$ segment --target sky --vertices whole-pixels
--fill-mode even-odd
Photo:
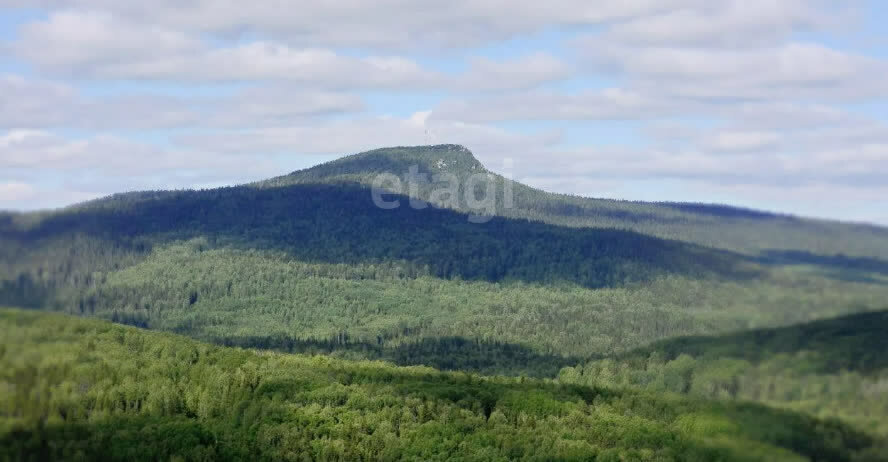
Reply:
[[[888,31],[888,2],[859,0],[623,0],[619,2],[468,0],[283,1],[279,0],[155,0],[148,2],[113,0],[0,0],[0,209],[27,210],[58,207],[116,192],[151,189],[207,188],[267,178],[377,147],[453,143],[465,145],[490,169],[549,191],[632,200],[722,203],[800,215],[888,225]]]

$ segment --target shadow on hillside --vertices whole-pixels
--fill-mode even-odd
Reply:
[[[387,210],[374,206],[370,189],[351,185],[298,185],[272,188],[233,187],[204,191],[161,192],[123,195],[51,215],[25,232],[6,226],[0,230],[0,237],[25,246],[51,245],[52,237],[82,234],[144,253],[156,244],[205,236],[212,245],[281,250],[301,261],[354,264],[404,261],[406,276],[413,272],[444,278],[493,281],[518,280],[535,283],[569,282],[592,288],[611,287],[646,280],[666,273],[733,278],[755,277],[757,273],[739,267],[743,257],[726,252],[622,230],[562,227],[524,220],[494,217],[485,223],[470,223],[468,215],[445,209],[429,208],[419,210],[408,207],[408,197],[389,195],[386,200],[400,199],[401,207]]]
[[[0,281],[0,305],[12,306],[23,308],[40,308],[45,307],[52,297],[53,291],[49,288],[34,281],[29,275],[24,274],[11,281]]]
[[[489,375],[522,376],[540,378],[554,378],[562,368],[580,363],[582,359],[539,353],[523,345],[475,340],[461,337],[431,338],[386,347],[381,337],[376,344],[365,342],[355,342],[345,338],[334,340],[308,340],[282,336],[250,336],[246,337],[233,337],[212,338],[208,340],[219,345],[272,350],[289,353],[330,355],[347,359],[383,360],[401,366],[423,365],[442,370],[458,370]]]
[[[530,192],[528,199],[521,196],[516,197],[516,203],[521,204],[521,210],[539,213],[545,215],[552,215],[566,217],[572,217],[605,218],[635,223],[653,222],[664,223],[676,223],[683,220],[679,218],[670,218],[649,213],[635,211],[611,209],[590,204],[585,206],[575,203],[552,200],[544,200],[533,202],[534,198]],[[540,195],[549,193],[536,193]]]
[[[646,356],[655,351],[665,354],[665,359],[671,360],[682,354],[713,359],[718,358],[734,358],[757,362],[765,360],[774,355],[782,353],[792,354],[804,351],[810,353],[804,360],[816,371],[832,373],[843,370],[869,373],[888,368],[888,312],[881,311],[846,316],[779,328],[763,329],[720,336],[702,337],[686,337],[664,340],[620,356],[624,358]]]
[[[679,211],[701,215],[705,215],[723,218],[737,218],[748,219],[769,220],[777,218],[796,221],[798,219],[789,215],[784,215],[737,207],[715,204],[693,203],[665,202],[657,202],[656,204],[672,208]]]
[[[832,277],[836,278],[862,282],[879,282],[866,274],[873,273],[884,275],[888,275],[888,261],[881,260],[876,258],[852,257],[842,255],[826,256],[803,251],[767,250],[756,260],[760,263],[774,265],[793,265],[800,264],[816,266],[826,270]]]

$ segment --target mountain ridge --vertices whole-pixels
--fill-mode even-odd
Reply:
[[[379,148],[348,155],[320,164],[266,180],[261,180],[252,184],[280,184],[275,180],[294,179],[305,181],[316,180],[320,178],[346,174],[358,174],[372,172],[397,174],[407,172],[410,167],[416,166],[426,173],[491,173],[500,181],[507,180],[536,191],[567,198],[605,201],[618,203],[660,205],[677,208],[684,211],[694,213],[698,212],[722,216],[735,214],[750,217],[804,219],[793,214],[767,211],[721,203],[666,201],[646,201],[598,197],[552,192],[529,186],[506,178],[486,168],[467,146],[457,144],[397,146]],[[455,164],[468,166],[457,172],[450,169]],[[379,164],[391,166],[387,168],[380,168]],[[384,162],[390,158],[396,162]],[[842,222],[837,220],[826,221]]]
[[[573,201],[590,201],[630,206],[651,206],[671,209],[687,214],[719,217],[776,219],[857,227],[888,235],[888,226],[873,223],[809,217],[791,213],[760,209],[717,202],[649,201],[598,197],[545,191],[504,177],[486,168],[466,146],[457,144],[398,146],[378,148],[347,155],[316,165],[271,178],[220,188],[235,188],[243,186],[270,187],[298,183],[322,182],[332,178],[340,182],[358,182],[359,176],[368,174],[389,173],[397,175],[407,173],[410,167],[418,167],[421,173],[454,173],[458,174],[487,173],[494,175],[497,181],[510,181],[518,187]],[[136,197],[152,198],[161,195],[180,193],[201,190],[184,188],[173,190],[137,190],[110,194],[106,196],[57,208],[28,211],[12,211],[0,210],[0,218],[15,216],[50,213],[63,210],[91,206],[103,202]],[[454,169],[456,165],[463,168]]]
[[[499,216],[540,222],[574,228],[614,228],[638,232],[660,238],[683,241],[757,257],[779,251],[807,252],[815,256],[840,256],[888,259],[888,228],[829,220],[812,219],[717,204],[647,202],[592,198],[547,192],[512,180],[490,171],[463,145],[445,144],[432,146],[409,146],[376,149],[347,156],[312,167],[269,179],[242,185],[203,190],[145,191],[121,193],[55,210],[24,213],[0,213],[0,229],[27,225],[52,216],[75,213],[79,210],[97,208],[101,209],[130,208],[156,200],[173,200],[206,191],[242,191],[248,196],[250,188],[264,189],[292,185],[338,185],[349,184],[367,188],[369,198],[375,182],[384,173],[389,179],[397,178],[403,186],[420,176],[419,187],[414,190],[395,191],[429,204],[483,217]],[[445,180],[435,182],[436,175],[451,173],[458,181],[457,202],[442,201],[432,195],[447,184]],[[493,200],[484,202],[479,210],[467,206],[469,180],[475,173],[473,185],[483,193],[478,196],[487,199],[486,191],[493,191]],[[507,190],[511,201],[506,200]]]

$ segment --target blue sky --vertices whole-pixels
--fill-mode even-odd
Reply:
[[[266,178],[347,154],[383,146],[434,143],[463,143],[493,171],[511,159],[515,178],[545,189],[597,197],[724,203],[825,218],[888,224],[888,80],[888,35],[881,29],[888,19],[888,7],[881,1],[765,0],[629,0],[609,5],[573,0],[504,3],[498,0],[435,2],[389,0],[318,5],[299,1],[283,12],[276,2],[256,0],[248,11],[233,0],[140,3],[103,0],[46,1],[34,9],[26,2],[0,0],[0,208],[24,210],[60,206],[114,192],[139,189],[208,187]]]

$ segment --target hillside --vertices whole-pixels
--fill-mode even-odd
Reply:
[[[823,421],[797,414],[749,404],[728,404],[520,379],[493,378],[460,373],[443,373],[427,368],[399,368],[376,362],[350,362],[327,358],[273,354],[211,346],[169,334],[155,333],[98,321],[6,309],[0,311],[0,390],[0,451],[5,460],[200,460],[215,459],[288,460],[557,460],[821,461],[880,460],[886,443],[834,421]]]
[[[888,434],[888,358],[888,312],[859,314],[776,329],[764,329],[712,337],[688,337],[665,340],[632,352],[562,370],[559,379],[564,382],[639,388],[654,392],[670,392],[709,398],[756,401],[822,416],[840,417],[864,429]]]
[[[411,199],[430,199],[437,185],[421,184],[403,195],[385,194],[385,199],[403,204],[394,210],[376,207],[370,186],[377,174],[393,171],[444,172],[460,180],[456,196],[465,198],[466,178],[480,173],[480,180],[501,181],[461,146],[441,146],[374,150],[256,184],[200,191],[156,191],[122,194],[56,211],[6,215],[0,223],[0,303],[89,315],[134,325],[182,333],[213,342],[296,351],[321,351],[348,357],[384,358],[403,364],[422,364],[492,373],[550,376],[572,361],[629,351],[659,339],[778,326],[888,308],[888,272],[878,256],[888,245],[885,230],[719,208],[670,204],[640,204],[556,196],[515,183],[513,209],[503,209],[504,197],[500,194],[495,216],[482,217],[466,203],[449,208],[409,206]],[[793,245],[752,253],[732,237],[735,230],[764,250],[780,239]],[[723,236],[720,246],[703,245],[697,235]],[[879,249],[865,259],[845,245]],[[817,253],[824,242],[847,254]],[[840,239],[822,230],[823,225],[840,233]]]
[[[880,351],[872,330],[769,330],[851,315],[865,316],[888,310],[888,233],[882,228],[810,220],[718,206],[631,203],[554,195],[509,181],[486,169],[464,147],[442,146],[374,150],[259,183],[200,191],[151,191],[121,194],[59,210],[0,216],[0,305],[61,312],[184,335],[217,345],[252,348],[285,353],[322,354],[341,360],[383,360],[401,366],[423,365],[445,370],[518,377],[553,378],[585,385],[644,388],[643,393],[673,392],[726,400],[757,401],[825,418],[841,417],[862,430],[887,433],[883,367],[862,370]],[[784,345],[793,331],[796,339],[833,339],[841,333],[858,346],[821,364],[815,345],[805,344],[797,351],[775,350],[769,342]],[[744,356],[708,356],[734,343],[745,346]],[[373,187],[384,173],[390,186],[402,183],[401,192]],[[657,343],[689,336],[715,339],[700,342]]]
[[[845,260],[833,264],[841,268],[851,268],[860,263],[872,263],[872,258],[880,258],[881,273],[888,273],[888,230],[877,226],[816,220],[721,205],[685,203],[650,203],[590,198],[545,192],[511,180],[485,168],[466,147],[455,145],[384,148],[353,155],[255,184],[261,187],[322,183],[326,184],[355,183],[370,186],[379,174],[394,174],[402,179],[402,193],[408,194],[407,185],[410,180],[418,186],[412,195],[428,202],[466,212],[483,212],[508,217],[535,220],[562,226],[616,228],[625,229],[667,239],[674,239],[756,256],[781,257],[784,262],[808,263],[816,256],[827,257],[844,256]],[[457,177],[462,188],[472,175],[477,175],[478,191],[494,191],[496,200],[494,206],[469,207],[464,189],[459,189],[458,200],[436,200],[431,196],[436,187],[448,184],[448,178]]]

